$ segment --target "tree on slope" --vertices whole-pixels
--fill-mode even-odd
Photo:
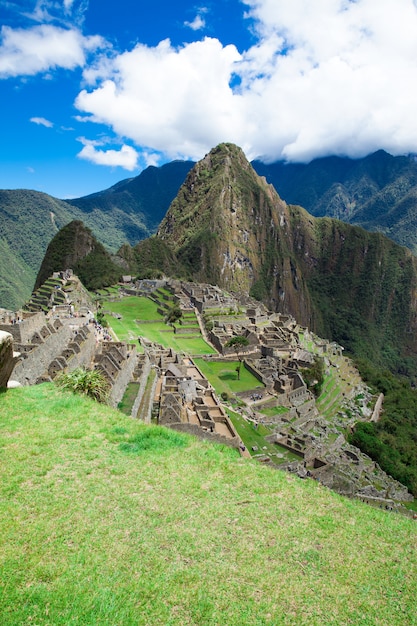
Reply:
[[[239,362],[238,366],[236,369],[238,376],[238,380],[240,380],[240,375],[242,360],[240,353],[241,353],[243,348],[247,347],[249,345],[249,341],[246,336],[240,335],[236,335],[229,340],[225,345],[225,347],[229,347],[233,348],[235,352]]]

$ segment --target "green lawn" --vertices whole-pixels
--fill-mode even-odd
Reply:
[[[290,410],[286,407],[280,406],[273,407],[263,408],[260,406],[256,408],[257,411],[268,417],[271,417],[279,414],[283,414],[288,412]]]
[[[226,409],[227,412],[241,439],[248,450],[253,456],[260,455],[266,455],[270,457],[273,462],[279,464],[296,460],[300,460],[300,457],[283,447],[265,440],[265,436],[270,435],[272,431],[266,426],[259,423],[257,427],[252,423],[244,418],[241,414],[230,409]],[[253,451],[253,447],[259,448]]]
[[[221,362],[213,360],[205,361],[207,360],[196,358],[194,361],[204,375],[210,382],[218,395],[224,392],[230,395],[240,392],[247,391],[257,388],[261,389],[265,387],[255,376],[246,369],[242,363],[240,374],[240,379],[238,381],[236,369],[239,361]]]
[[[148,298],[144,297],[131,296],[127,296],[119,300],[103,302],[102,307],[105,310],[120,314],[127,321],[131,322],[137,319],[145,321],[150,320],[158,320],[163,318],[157,311],[158,305]]]
[[[258,447],[258,453],[276,453],[277,450],[275,444],[272,444],[265,441],[264,437],[271,434],[270,430],[260,423],[256,429],[255,425],[248,421],[240,414],[227,408],[226,410],[233,424],[237,430],[241,439],[251,454],[254,454],[251,447],[255,446]]]
[[[56,389],[51,383],[16,389],[0,395],[0,622],[2,626],[245,626],[416,626],[415,600],[417,596],[417,522],[341,497],[311,480],[304,480],[239,457],[234,450],[194,439],[168,429],[144,425],[110,408]]]
[[[142,336],[150,341],[158,343],[167,348],[171,348],[177,352],[195,355],[214,354],[215,350],[205,342],[202,336],[194,314],[187,316],[195,330],[195,334],[189,335],[175,334],[171,326],[164,323],[163,318],[157,311],[158,305],[146,297],[129,296],[113,302],[107,301],[102,304],[103,309],[121,315],[121,320],[107,314],[106,318],[107,322],[114,331],[120,341],[136,342],[138,345],[138,337]]]

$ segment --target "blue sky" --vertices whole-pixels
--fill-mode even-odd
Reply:
[[[0,7],[0,189],[31,188],[62,198],[76,197],[104,189],[125,178],[136,176],[147,164],[159,165],[174,158],[199,159],[220,141],[232,141],[241,146],[250,159],[305,161],[330,154],[359,157],[381,148],[393,154],[417,153],[417,0],[214,0],[203,2],[156,0],[150,3],[139,0],[2,0]]]

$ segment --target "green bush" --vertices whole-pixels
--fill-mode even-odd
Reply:
[[[104,376],[99,370],[88,370],[82,367],[79,367],[70,372],[60,374],[55,380],[56,384],[64,389],[70,390],[75,393],[87,396],[99,402],[106,402],[110,391],[109,383]]]

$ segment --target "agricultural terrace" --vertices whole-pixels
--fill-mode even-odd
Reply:
[[[329,422],[333,422],[334,415],[343,410],[344,400],[361,381],[360,377],[358,372],[349,359],[343,356],[332,355],[332,365],[326,370],[322,389],[319,398],[315,401],[319,411]],[[319,354],[317,346],[311,337],[307,340],[304,334],[300,333],[299,337],[302,345],[305,349],[312,353]]]
[[[106,300],[101,303],[103,311],[112,313],[105,315],[105,319],[116,335],[118,340],[139,344],[137,337],[141,336],[166,348],[171,348],[176,352],[194,355],[214,354],[215,350],[204,341],[194,312],[188,312],[183,315],[182,324],[167,325],[164,321],[164,317],[158,311],[158,304],[146,297],[128,296],[117,300]]]
[[[256,424],[244,418],[243,415],[226,407],[227,413],[244,444],[253,457],[262,456],[268,456],[273,462],[277,464],[299,460],[299,456],[288,450],[284,447],[268,441],[265,437],[272,434],[273,429],[262,423]]]
[[[209,381],[218,395],[225,393],[229,396],[238,393],[258,389],[260,390],[264,388],[264,384],[260,382],[257,378],[242,365],[240,372],[240,380],[238,380],[238,375],[236,370],[239,364],[238,361],[210,361],[200,358],[195,358],[194,362],[203,374]]]

